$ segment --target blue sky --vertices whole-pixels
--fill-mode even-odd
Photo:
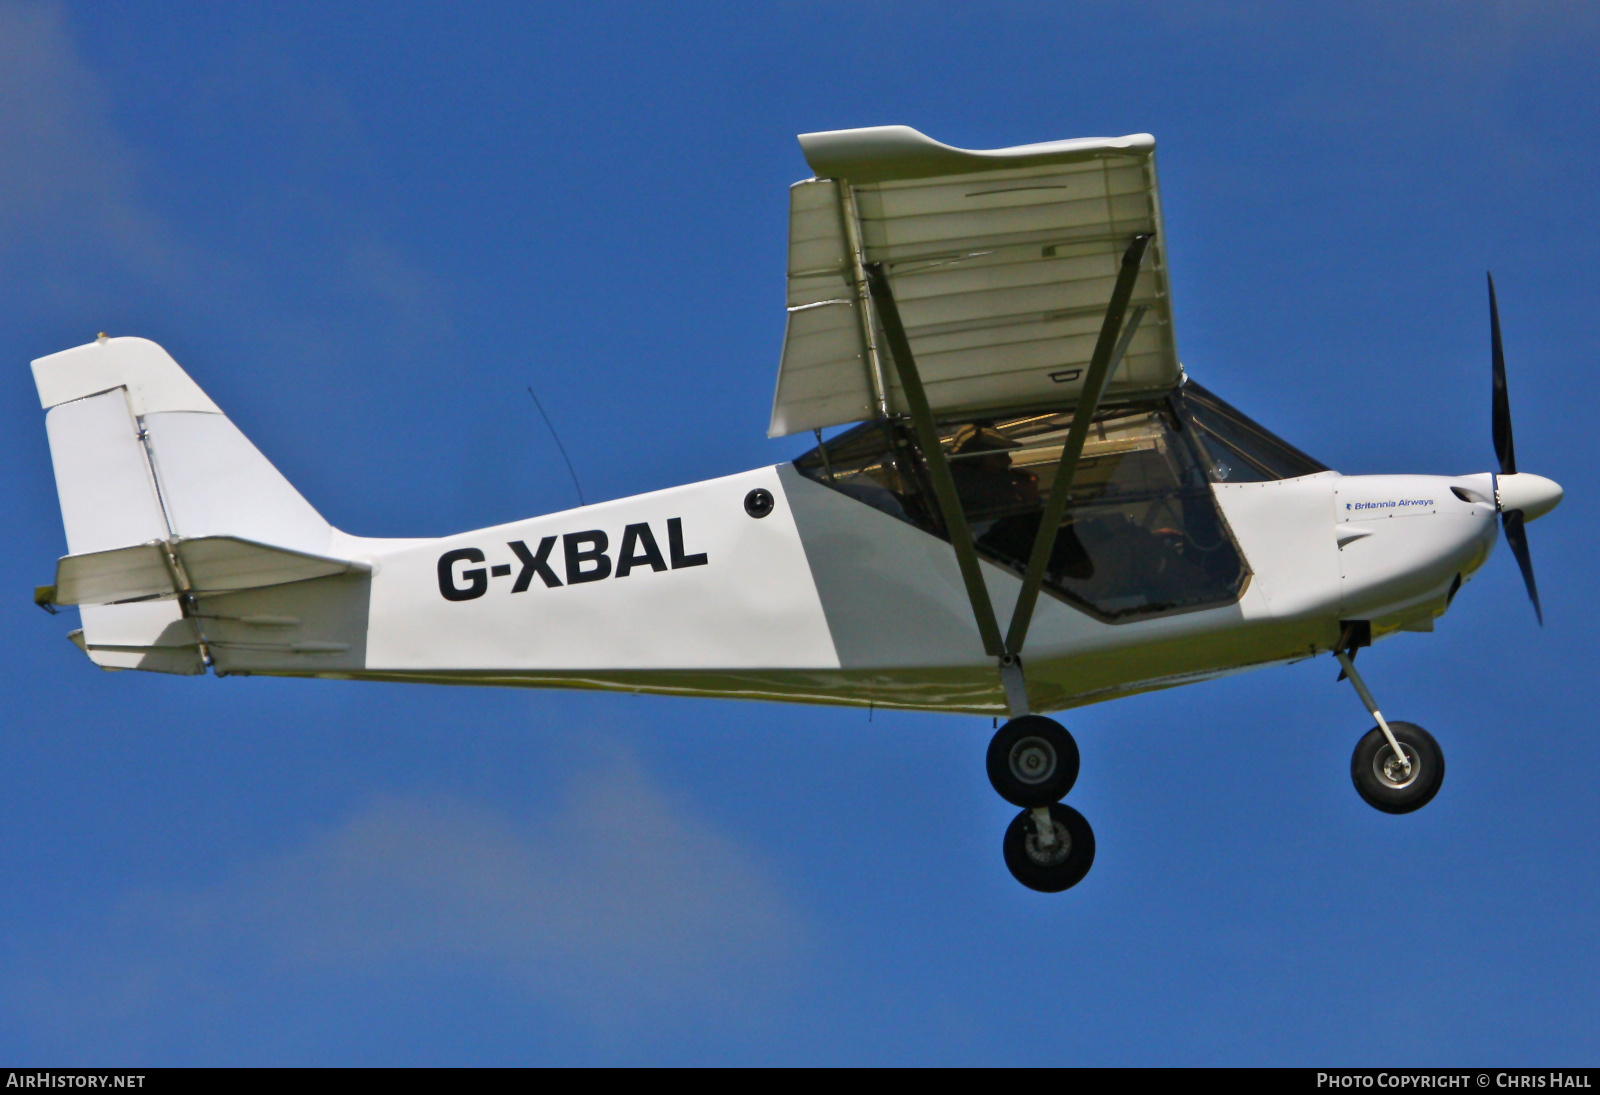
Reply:
[[[1595,739],[1595,406],[1600,12],[1582,3],[1252,4],[6,4],[0,7],[0,422],[9,498],[0,683],[0,1060],[8,1063],[1097,1063],[1548,1064],[1593,1062],[1600,1044],[1600,746]],[[1485,268],[1498,276],[1520,463],[1567,486],[1564,506],[1529,528],[1548,624],[1537,628],[1508,551],[1500,550],[1434,633],[1386,641],[1361,662],[1386,712],[1432,729],[1450,761],[1442,794],[1418,815],[1379,816],[1349,786],[1348,754],[1369,720],[1327,659],[1072,712],[1084,769],[1071,801],[1095,824],[1100,858],[1084,885],[1054,898],[1023,891],[1005,873],[998,844],[1011,813],[981,774],[989,720],[656,698],[98,672],[27,599],[65,549],[29,360],[111,331],[160,341],[327,517],[362,536],[436,535],[570,506],[571,483],[523,388],[532,383],[557,423],[593,501],[789,460],[804,446],[764,438],[781,332],[787,184],[808,174],[795,133],[892,122],[968,148],[1149,130],[1159,139],[1179,346],[1190,373],[1340,471],[1467,473],[1491,468]]]

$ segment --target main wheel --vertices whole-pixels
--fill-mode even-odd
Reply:
[[[1073,808],[1060,803],[1048,805],[1055,836],[1053,846],[1041,846],[1033,810],[1023,810],[1007,828],[1003,843],[1005,864],[1019,883],[1033,890],[1049,893],[1060,892],[1070,888],[1082,880],[1092,866],[1095,854],[1095,839],[1091,828],[1085,818]]]
[[[1406,722],[1390,721],[1389,726],[1411,764],[1409,770],[1400,761],[1380,727],[1374,727],[1361,738],[1354,751],[1351,766],[1352,779],[1357,791],[1368,804],[1381,811],[1393,814],[1409,813],[1426,805],[1438,792],[1445,774],[1445,764],[1442,751],[1433,737],[1421,727]]]
[[[1080,763],[1079,751],[1070,733],[1055,720],[1040,715],[1022,715],[1009,721],[996,732],[987,751],[986,766],[989,778],[996,792],[1007,801],[1020,807],[1044,806],[1059,801],[1072,787],[1078,775]]]

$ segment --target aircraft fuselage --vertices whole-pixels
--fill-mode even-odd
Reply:
[[[996,713],[1006,710],[991,658],[985,655],[949,544],[806,478],[786,464],[433,540],[351,542],[351,551],[372,573],[213,596],[207,630],[217,671],[481,684],[580,687]],[[1106,623],[1054,596],[1040,601],[1024,663],[1031,698],[1039,711],[1064,708],[1330,651],[1345,620],[1368,620],[1374,638],[1400,630],[1430,630],[1459,587],[1489,556],[1498,530],[1490,476],[1348,476],[1326,472],[1287,480],[1212,485],[1217,502],[1250,572],[1234,603],[1129,622]],[[984,577],[1000,618],[1008,616],[1021,583],[1013,573],[985,562]],[[246,620],[297,620],[292,635],[277,624],[265,649],[262,629]],[[745,503],[760,490],[773,501],[760,517]]]

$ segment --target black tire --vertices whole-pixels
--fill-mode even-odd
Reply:
[[[1038,848],[1036,825],[1032,810],[1024,810],[1009,825],[1003,841],[1003,852],[1006,865],[1016,880],[1032,890],[1048,893],[1060,892],[1079,884],[1092,866],[1095,855],[1095,841],[1092,829],[1084,817],[1074,809],[1059,802],[1048,806],[1058,842],[1053,850]]]
[[[1374,727],[1361,738],[1354,750],[1351,765],[1352,780],[1360,796],[1372,807],[1389,814],[1403,814],[1418,810],[1432,800],[1441,787],[1445,772],[1445,763],[1442,751],[1433,737],[1421,727],[1406,722],[1390,721],[1389,726],[1402,748],[1412,759],[1413,769],[1408,775],[1394,763],[1394,751],[1380,727]]]
[[[987,752],[986,765],[988,776],[996,792],[1011,804],[1025,808],[1057,802],[1071,790],[1079,773],[1080,755],[1073,736],[1055,720],[1040,715],[1023,715],[1008,721],[995,733]]]

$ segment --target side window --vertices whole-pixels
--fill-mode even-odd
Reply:
[[[1218,511],[1200,457],[1171,404],[1164,402],[1110,409],[1097,415],[1073,481],[1067,513],[1056,536],[1044,588],[1103,620],[1116,622],[1232,602],[1248,574]],[[1020,576],[1024,571],[1072,418],[1072,412],[1041,412],[941,423],[942,442],[980,555]],[[925,473],[898,427],[878,422],[854,429],[795,462],[803,473],[937,535],[945,535]]]
[[[806,476],[885,513],[937,534],[942,534],[939,524],[924,508],[924,498],[917,485],[901,471],[909,451],[905,437],[888,421],[875,421],[858,426],[836,437],[794,461],[794,466]]]

